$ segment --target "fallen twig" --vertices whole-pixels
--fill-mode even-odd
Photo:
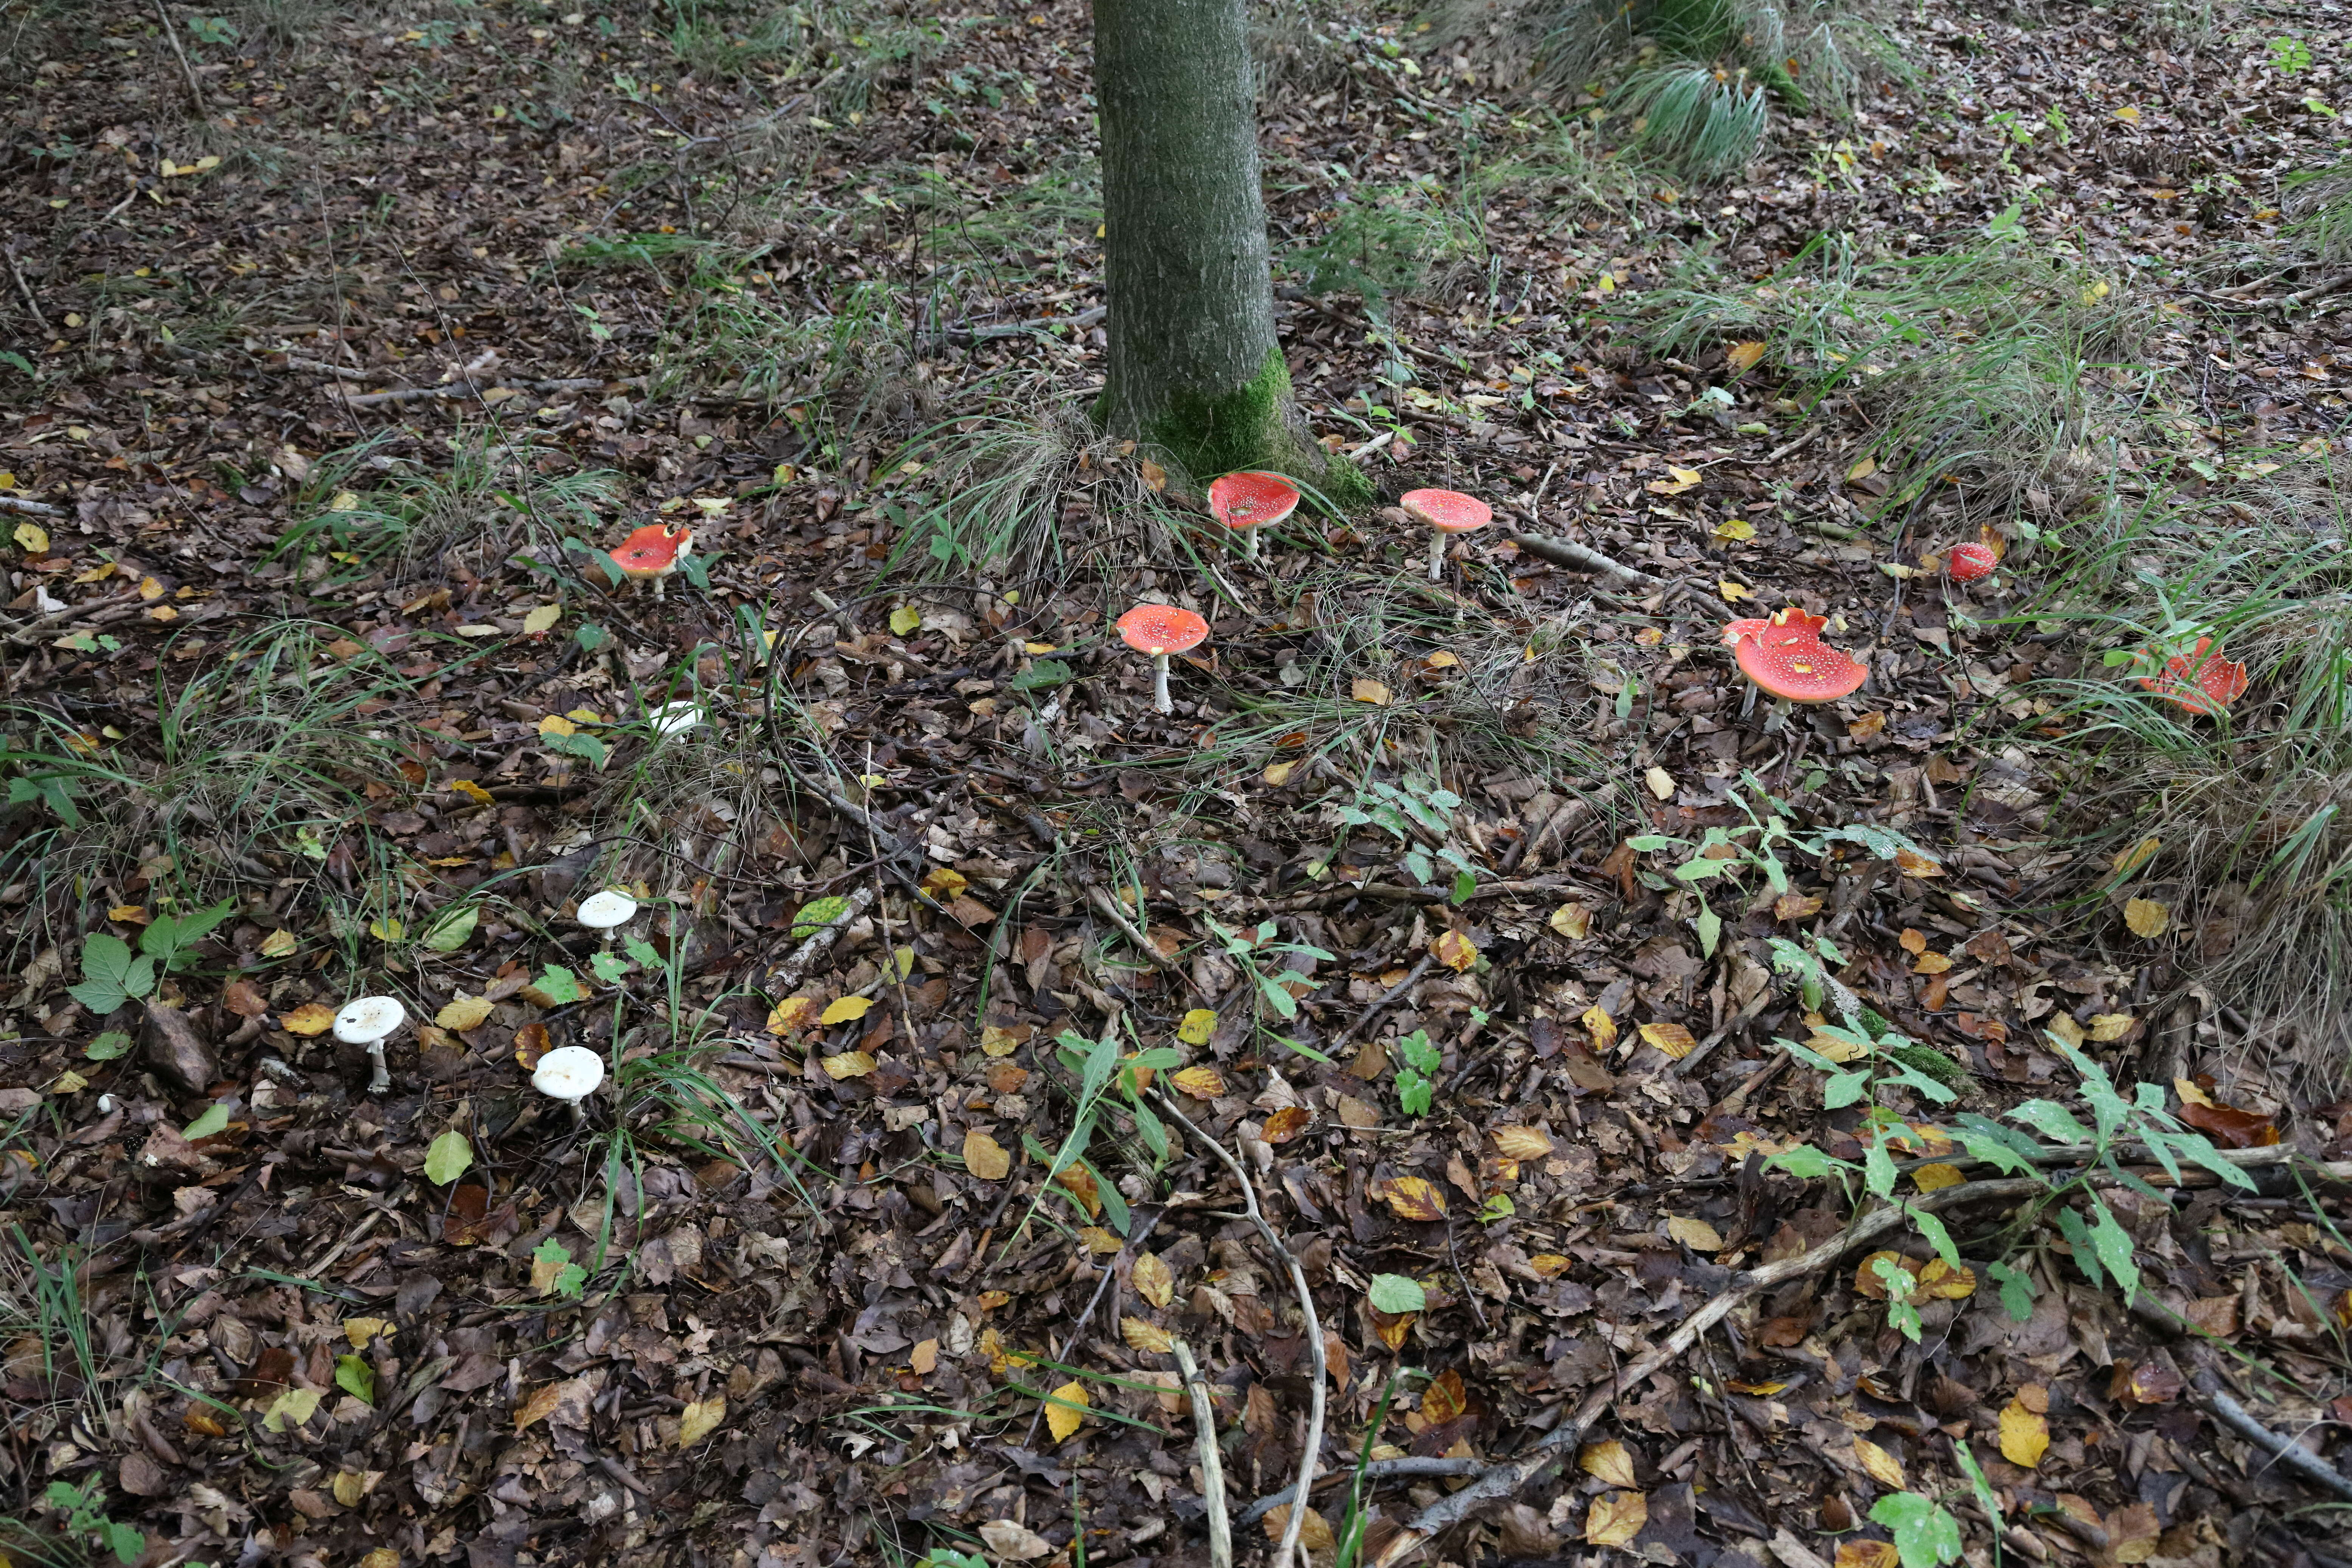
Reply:
[[[1424,953],[1403,978],[1366,1008],[1349,1026],[1324,1047],[1326,1054],[1334,1054],[1367,1027],[1386,1008],[1421,981],[1436,962],[1433,954]]]
[[[0,493],[0,510],[38,516],[65,516],[65,509],[59,507]]]
[[[2203,1403],[2215,1418],[2277,1463],[2342,1500],[2352,1501],[2352,1478],[2347,1478],[2326,1459],[2303,1447],[2299,1442],[2270,1430],[2219,1385],[2219,1378],[2208,1371],[2198,1377],[2194,1385]]]
[[[181,66],[199,117],[209,117],[208,102],[189,60],[183,48],[163,0],[156,0],[155,8],[173,51]]]
[[[1102,1277],[1087,1305],[1064,1339],[1055,1359],[1067,1364],[1074,1348],[1115,1281],[1120,1263],[1133,1255],[1148,1238],[1167,1210],[1159,1209],[1143,1217],[1129,1236],[1124,1238],[1120,1251],[1105,1265]],[[1032,1425],[1024,1440],[1024,1446],[1034,1445],[1038,1423],[1044,1419],[1045,1408],[1043,1405],[1033,1415]]]
[[[1244,1166],[1219,1141],[1210,1138],[1156,1089],[1150,1095],[1158,1108],[1215,1153],[1239,1182],[1245,1205],[1245,1215],[1275,1256],[1286,1266],[1301,1310],[1311,1363],[1310,1405],[1297,1480],[1293,1489],[1303,1496],[1312,1488],[1325,1426],[1328,1373],[1327,1355],[1318,1318],[1303,1268],[1265,1216]],[[1306,1509],[1292,1509],[1272,1562],[1272,1568],[1289,1568],[1297,1552]]]
[[[839,915],[806,938],[769,977],[765,989],[772,994],[786,994],[797,987],[815,961],[829,950],[839,935],[874,902],[877,894],[873,885],[866,885],[850,893],[847,905]]]
[[[1186,1342],[1173,1340],[1171,1349],[1191,1400],[1195,1425],[1196,1447],[1203,1481],[1203,1499],[1206,1509],[1211,1568],[1233,1568],[1233,1543],[1213,1409],[1207,1385]]]
[[[1654,588],[1667,586],[1664,581],[1576,542],[1532,533],[1512,534],[1512,541],[1524,552],[1556,564],[1602,574],[1643,587]]]
[[[1443,1531],[1459,1523],[1482,1503],[1511,1497],[1560,1460],[1614,1403],[1686,1352],[1702,1335],[1753,1297],[1783,1283],[1825,1269],[1849,1252],[1905,1224],[1912,1213],[1933,1212],[1965,1202],[2032,1196],[2049,1190],[2040,1178],[2021,1177],[1948,1187],[1897,1207],[1883,1208],[1856,1220],[1839,1237],[1800,1255],[1754,1268],[1685,1319],[1673,1333],[1592,1392],[1572,1415],[1522,1455],[1490,1467],[1475,1482],[1418,1513],[1381,1552],[1375,1568],[1387,1568]]]
[[[1086,889],[1089,902],[1127,937],[1156,970],[1181,978],[1186,977],[1183,966],[1162,953],[1150,942],[1147,934],[1130,920],[1108,891],[1097,885],[1087,884]]]
[[[1402,1458],[1371,1461],[1362,1467],[1361,1474],[1367,1481],[1400,1477],[1448,1477],[1474,1475],[1483,1468],[1482,1461],[1467,1458],[1410,1456]],[[1258,1499],[1241,1513],[1237,1523],[1245,1528],[1255,1523],[1266,1513],[1291,1501],[1297,1493],[1296,1485]],[[1328,1479],[1339,1479],[1355,1472],[1336,1470]]]
[[[36,323],[45,337],[54,336],[53,330],[41,310],[34,295],[17,265],[14,251],[5,253],[8,268]]]

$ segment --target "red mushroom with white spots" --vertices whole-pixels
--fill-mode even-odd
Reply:
[[[2156,675],[2137,677],[2139,685],[2163,699],[2196,715],[2218,717],[2250,688],[2249,671],[2245,663],[2225,658],[2210,637],[2200,637],[2189,654],[2171,656]]]
[[[1953,548],[1947,558],[1946,572],[1952,581],[1962,584],[1973,583],[1991,576],[1998,567],[2000,557],[1990,546],[1981,543],[1963,543]]]
[[[666,580],[691,550],[692,530],[684,523],[652,523],[635,529],[609,557],[621,574],[635,583],[653,582],[656,601],[663,597]]]
[[[1789,703],[1823,704],[1853,694],[1867,678],[1869,668],[1821,640],[1827,621],[1793,607],[1782,610],[1766,622],[1734,623],[1746,629],[1734,640],[1738,668],[1758,689],[1775,698],[1784,713]]]
[[[1281,474],[1261,471],[1245,471],[1223,476],[1210,485],[1208,499],[1212,513],[1222,525],[1241,534],[1244,559],[1255,563],[1259,557],[1257,531],[1285,520],[1297,509],[1302,496],[1293,482]]]
[[[1207,638],[1207,622],[1196,613],[1174,605],[1150,604],[1135,606],[1120,617],[1116,626],[1120,637],[1129,647],[1152,658],[1155,670],[1154,707],[1162,715],[1172,713],[1172,703],[1168,686],[1169,656],[1190,651]]]
[[[1488,505],[1468,495],[1444,489],[1424,489],[1408,492],[1400,498],[1399,505],[1407,514],[1433,529],[1428,566],[1428,579],[1433,583],[1441,578],[1447,535],[1471,531],[1486,525],[1493,516]]]

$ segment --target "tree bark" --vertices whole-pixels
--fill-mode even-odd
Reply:
[[[1326,456],[1296,425],[1287,369],[1276,333],[1249,44],[1244,0],[1094,0],[1094,42],[1105,198],[1108,366],[1095,417],[1104,428],[1133,437],[1196,483],[1237,468],[1267,468],[1310,479],[1326,476]],[[1329,479],[1356,489],[1369,489],[1344,465],[1329,465]]]

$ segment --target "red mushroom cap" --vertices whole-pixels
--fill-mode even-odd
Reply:
[[[1439,489],[1422,489],[1405,493],[1399,500],[1401,508],[1416,520],[1445,532],[1465,532],[1486,525],[1493,516],[1488,505],[1468,495]]]
[[[1211,483],[1208,498],[1212,512],[1218,521],[1230,529],[1242,530],[1270,525],[1286,518],[1300,502],[1300,492],[1286,477],[1273,472],[1247,471],[1225,475]]]
[[[2210,638],[2200,637],[2189,654],[2172,656],[2157,676],[2138,678],[2140,686],[2195,714],[2217,715],[2248,689],[2250,682],[2246,664],[2221,658]]]
[[[1990,547],[1980,543],[1962,543],[1949,551],[1946,571],[1954,581],[1963,583],[1974,582],[1991,575],[1997,568],[2000,557]]]
[[[1122,616],[1115,625],[1123,641],[1136,650],[1154,657],[1186,652],[1200,645],[1209,634],[1206,621],[1196,613],[1174,605],[1150,604],[1136,606]]]
[[[1740,618],[1727,623],[1722,630],[1720,638],[1724,647],[1736,647],[1743,638],[1761,637],[1769,627],[1772,622],[1765,618]]]
[[[1832,701],[1852,694],[1868,676],[1868,668],[1819,640],[1825,620],[1792,607],[1776,614],[1761,633],[1744,637],[1737,642],[1737,659],[1743,673],[1764,691],[1777,698],[1810,704]]]
[[[624,575],[633,580],[667,576],[676,570],[678,561],[690,548],[692,531],[686,524],[648,524],[633,531],[610,557]]]

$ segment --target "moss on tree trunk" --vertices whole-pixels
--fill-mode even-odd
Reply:
[[[1095,47],[1105,193],[1108,371],[1094,416],[1103,427],[1146,444],[1183,477],[1195,482],[1238,468],[1271,468],[1307,479],[1343,505],[1369,498],[1370,487],[1349,465],[1331,461],[1297,422],[1286,368],[1275,332],[1270,267],[1259,174],[1253,81],[1244,0],[1095,0]]]

